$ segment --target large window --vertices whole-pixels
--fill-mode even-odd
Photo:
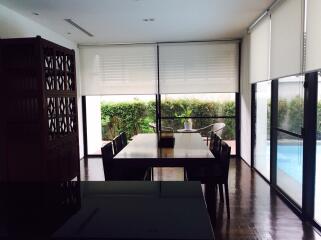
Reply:
[[[271,81],[267,81],[256,84],[256,89],[255,95],[256,103],[256,119],[255,128],[256,136],[255,140],[254,159],[255,159],[254,163],[255,167],[262,175],[268,179],[270,179],[270,133],[271,99]]]
[[[122,131],[126,132],[129,138],[139,133],[150,133],[155,131],[156,121],[156,99],[155,95],[113,95],[109,96],[90,96],[86,97],[87,143],[87,153],[90,155],[98,155],[103,144],[110,141]],[[161,117],[162,127],[171,129],[175,132],[184,129],[184,121],[188,120],[192,122],[192,129],[198,129],[203,128],[201,134],[206,142],[213,123],[224,123],[225,125],[222,131],[217,132],[230,144],[232,154],[236,153],[235,97],[235,93],[210,93],[208,94],[165,94],[161,96]]]
[[[303,76],[294,76],[281,79],[279,79],[278,90],[278,96],[277,129],[277,185],[299,205],[302,206],[302,191],[303,151],[303,138],[301,134],[301,130],[303,127],[303,118],[304,88],[303,86],[304,80]]]
[[[235,93],[206,93],[204,94],[163,94],[161,97],[161,110],[162,126],[172,128],[175,132],[184,129],[184,122],[191,121],[193,129],[202,129],[201,134],[206,141],[209,132],[213,128],[210,126],[214,123],[224,123],[225,127],[219,133],[223,139],[230,143],[232,155],[236,153],[235,134]]]
[[[184,128],[184,119],[193,124],[193,129],[202,128],[215,123],[224,123],[225,127],[220,133],[223,139],[228,141],[232,147],[232,153],[235,153],[236,117],[236,94],[239,89],[239,41],[212,41],[206,42],[143,44],[118,44],[103,46],[80,46],[80,55],[82,82],[82,94],[86,99],[86,119],[87,151],[88,155],[100,154],[101,145],[107,141],[111,141],[120,131],[125,131],[129,138],[135,134],[155,131],[155,127],[160,122],[176,131]],[[205,140],[210,128],[206,128],[201,132]],[[155,113],[161,103],[161,112]],[[156,119],[159,113],[160,119]]]

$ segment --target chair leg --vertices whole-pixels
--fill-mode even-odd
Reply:
[[[224,185],[225,189],[224,188],[225,192],[225,198],[226,202],[227,216],[229,220],[230,218],[230,213],[229,198],[229,194],[228,185],[227,181]]]
[[[216,199],[217,193],[217,184],[206,183],[204,184],[205,192],[205,199],[207,207],[207,208],[210,218],[213,228],[215,227],[216,221],[216,211],[217,197]]]
[[[220,200],[224,202],[224,196],[223,189],[223,185],[222,184],[218,184],[219,188]]]

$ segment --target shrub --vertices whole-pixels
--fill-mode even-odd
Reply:
[[[153,132],[153,129],[149,127],[149,123],[156,122],[156,106],[154,101],[145,102],[137,100],[132,102],[109,103],[103,102],[101,105],[102,129],[103,139],[108,140],[113,139],[120,131],[125,131],[129,137],[130,137],[138,133],[146,133]],[[182,116],[186,117],[190,116],[211,117],[220,115],[229,116],[235,116],[235,106],[234,102],[226,102],[222,103],[210,101],[203,101],[196,99],[176,99],[174,100],[167,100],[163,101],[161,106],[162,116],[173,117]],[[205,118],[203,119],[193,119],[193,128],[201,128],[216,122],[224,121],[226,125],[222,137],[225,139],[235,139],[235,119],[219,119]],[[175,129],[184,128],[181,119],[162,119],[162,126],[169,126]],[[201,134],[205,135],[210,129]]]
[[[302,97],[298,96],[297,96],[291,100],[288,107],[288,125],[289,131],[295,132],[296,133],[301,134],[301,127],[303,127],[303,105],[303,101]]]

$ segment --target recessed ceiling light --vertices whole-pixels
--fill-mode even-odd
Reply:
[[[155,18],[143,18],[143,21],[146,22],[154,22],[155,20]]]
[[[32,14],[37,16],[40,15],[39,13],[35,12],[32,13]]]

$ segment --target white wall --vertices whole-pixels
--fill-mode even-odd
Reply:
[[[81,82],[79,70],[79,51],[76,43],[69,40],[49,29],[37,23],[32,20],[25,17],[10,9],[5,7],[0,4],[0,38],[11,38],[30,37],[34,37],[39,35],[43,38],[68,48],[74,49],[76,56],[77,81],[78,105],[79,133],[79,137],[80,157],[83,157],[84,153],[83,144],[82,118],[80,90],[81,90]]]
[[[88,154],[100,154],[102,145],[103,144],[102,137],[101,116],[101,97],[99,96],[87,96],[86,99],[87,122],[87,138],[88,144],[87,148],[88,150]]]
[[[241,82],[240,86],[241,106],[241,127],[240,125],[241,131],[240,148],[240,154],[243,159],[249,164],[251,164],[251,86],[249,77],[250,57],[250,38],[247,33],[243,38],[242,42],[241,57]]]

